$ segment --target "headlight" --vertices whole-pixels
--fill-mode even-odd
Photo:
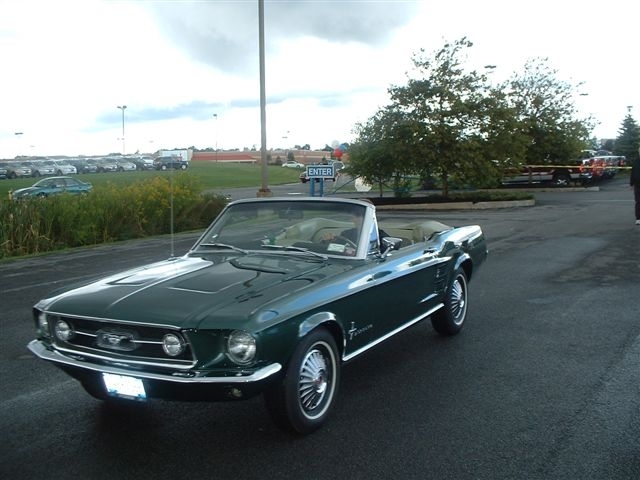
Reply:
[[[182,337],[176,334],[170,333],[163,336],[163,349],[166,354],[172,357],[180,355],[185,351],[185,342]]]
[[[247,332],[239,330],[235,330],[230,333],[227,342],[227,352],[230,359],[234,362],[241,365],[246,365],[254,360],[256,352],[256,342],[254,337]]]
[[[43,336],[49,337],[50,335],[48,319],[46,313],[42,312],[40,312],[37,317],[37,320],[38,328]]]
[[[75,335],[73,328],[69,323],[61,319],[59,319],[55,324],[54,331],[55,335],[58,339],[66,342],[72,339]]]

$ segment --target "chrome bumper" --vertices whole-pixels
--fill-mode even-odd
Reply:
[[[162,374],[139,371],[133,371],[128,369],[111,366],[93,364],[67,356],[55,351],[49,350],[40,340],[33,340],[27,346],[32,353],[41,359],[58,364],[74,367],[81,369],[104,373],[109,373],[146,379],[163,381],[186,384],[248,384],[261,381],[280,371],[282,368],[281,364],[275,363],[262,368],[249,375],[241,375],[225,377],[209,377],[196,375],[191,377],[187,376],[182,372],[178,372],[175,374]]]

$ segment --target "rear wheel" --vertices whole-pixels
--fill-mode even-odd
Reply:
[[[340,371],[338,351],[334,338],[325,328],[318,328],[302,339],[295,349],[281,383],[268,390],[264,395],[266,407],[275,423],[280,427],[301,434],[308,434],[322,426],[335,402],[339,381]]]
[[[454,274],[453,279],[447,290],[445,297],[444,306],[432,315],[431,320],[433,328],[441,335],[453,335],[459,333],[463,326],[466,318],[467,308],[467,280],[466,275],[463,269],[459,268]]]
[[[552,181],[555,186],[564,187],[565,187],[569,186],[571,182],[571,178],[569,174],[565,173],[558,173],[556,174],[555,174]]]

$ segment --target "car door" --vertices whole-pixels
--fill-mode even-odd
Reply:
[[[345,358],[347,359],[374,344],[392,335],[407,326],[421,319],[439,303],[439,297],[436,293],[444,262],[429,253],[425,253],[421,244],[396,251],[384,258],[371,258],[361,270],[361,274],[353,277],[352,284],[360,287],[348,301],[348,307],[341,311],[341,319],[346,336],[345,343]]]

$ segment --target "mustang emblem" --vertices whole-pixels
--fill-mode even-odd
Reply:
[[[354,337],[369,330],[373,328],[373,324],[369,324],[360,328],[356,328],[355,326],[355,322],[351,322],[351,327],[348,331],[349,336],[349,340],[353,340]]]
[[[115,332],[101,330],[97,332],[97,345],[100,347],[114,350],[129,351],[136,349],[136,345],[133,334],[128,332]]]

